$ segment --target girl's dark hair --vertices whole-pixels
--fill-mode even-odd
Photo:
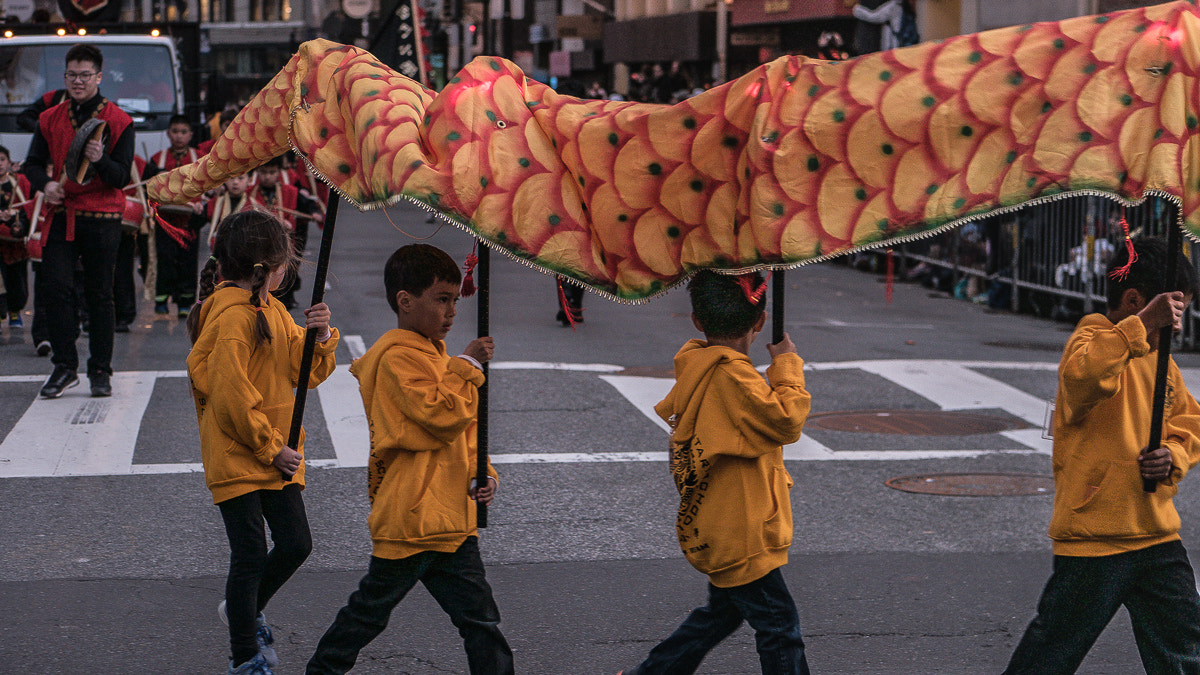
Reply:
[[[719,274],[709,270],[701,270],[689,282],[687,288],[690,295],[693,313],[708,338],[735,338],[748,334],[765,310],[766,304],[765,283],[761,274],[757,272],[739,276]],[[747,285],[751,292],[759,292],[757,302],[752,302],[747,294]]]
[[[1174,280],[1168,280],[1165,272],[1168,260],[1166,241],[1157,237],[1136,237],[1132,242],[1136,256],[1127,273],[1117,278],[1107,277],[1107,308],[1113,310],[1120,306],[1122,295],[1129,289],[1137,289],[1147,302],[1160,293],[1178,291],[1195,296],[1198,292],[1198,282],[1197,273],[1192,263],[1180,252],[1176,262],[1176,272]],[[1130,257],[1127,247],[1121,243],[1108,268],[1110,274],[1126,265]]]
[[[389,304],[393,311],[399,313],[396,296],[401,289],[415,296],[421,295],[437,281],[441,281],[457,285],[461,282],[461,272],[452,258],[439,248],[426,244],[409,244],[395,251],[386,263],[384,273],[385,290]]]
[[[277,217],[264,211],[250,210],[230,215],[220,222],[212,253],[200,274],[198,300],[187,320],[187,327],[192,343],[198,339],[200,306],[213,292],[220,281],[235,281],[250,282],[250,302],[256,309],[260,309],[262,291],[272,270],[284,264],[290,273],[298,262],[288,229]],[[256,344],[271,343],[272,335],[266,317],[259,310],[256,314]]]

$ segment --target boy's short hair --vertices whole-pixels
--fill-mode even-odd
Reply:
[[[454,284],[461,284],[461,272],[453,259],[439,248],[426,244],[409,244],[395,251],[385,264],[384,275],[385,290],[388,302],[394,312],[399,312],[396,297],[399,291],[405,291],[418,297],[438,280]]]
[[[191,122],[187,115],[178,113],[172,115],[169,119],[168,124],[168,128],[176,124],[186,124],[191,131]]]
[[[1191,262],[1180,252],[1177,260],[1175,279],[1170,281],[1165,278],[1168,259],[1166,241],[1157,237],[1138,237],[1132,240],[1136,258],[1125,275],[1118,278],[1107,277],[1107,306],[1110,311],[1118,308],[1125,291],[1132,288],[1138,290],[1147,302],[1160,293],[1177,291],[1196,296],[1200,285],[1196,271]],[[1118,245],[1118,249],[1108,268],[1109,274],[1125,266],[1130,258],[1127,246]],[[1179,225],[1171,224],[1173,228]]]
[[[84,43],[80,43],[72,46],[66,53],[64,63],[69,63],[73,61],[82,62],[92,62],[98,70],[102,70],[103,64],[103,57],[101,51],[96,47],[90,44]]]
[[[273,168],[282,170],[283,166],[283,158],[281,154],[280,156],[273,157],[260,165],[259,169],[266,169]]]
[[[738,276],[719,274],[709,270],[701,270],[689,282],[687,288],[689,292],[694,316],[708,338],[735,338],[748,334],[765,310],[766,294],[762,293],[757,302],[751,302]],[[764,281],[760,272],[744,275],[753,291],[763,287]]]

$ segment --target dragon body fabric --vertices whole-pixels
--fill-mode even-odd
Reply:
[[[1200,61],[1200,10],[1182,1],[1104,15],[1001,29],[835,62],[786,56],[676,105],[577,99],[559,94],[498,57],[478,57],[438,94],[389,69],[367,52],[325,41],[309,41],[244,110],[203,160],[153,179],[149,193],[160,202],[183,202],[294,147],[333,188],[361,209],[383,207],[405,197],[437,210],[493,247],[549,272],[565,275],[617,300],[639,301],[665,291],[699,269],[785,268],[943,228],[987,213],[1057,196],[1090,192],[1135,201],[1156,193],[1180,203],[1187,230],[1200,234],[1200,142],[1197,104]]]

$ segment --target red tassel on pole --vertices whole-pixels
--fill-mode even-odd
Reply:
[[[561,309],[566,316],[569,324],[572,330],[576,330],[576,322],[575,317],[567,299],[563,285],[563,277],[556,276],[557,288]]]
[[[1109,277],[1115,280],[1121,280],[1125,278],[1138,257],[1131,239],[1129,225],[1123,216],[1121,222],[1125,237],[1125,244],[1128,254],[1128,260],[1122,267],[1115,269],[1110,272]]]
[[[476,291],[476,287],[474,282],[473,273],[479,259],[475,252],[479,241],[477,239],[471,253],[465,259],[463,279],[460,294],[463,297],[471,297]]]
[[[886,253],[885,299],[889,305],[892,301],[893,297],[895,273],[894,257],[892,249],[888,249]]]

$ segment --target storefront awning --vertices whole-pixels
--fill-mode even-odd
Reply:
[[[716,17],[713,11],[664,15],[609,23],[604,25],[603,50],[605,63],[623,63],[710,61],[716,59]]]
[[[785,23],[817,19],[852,16],[852,11],[840,0],[734,0],[730,6],[730,26],[740,26]]]

